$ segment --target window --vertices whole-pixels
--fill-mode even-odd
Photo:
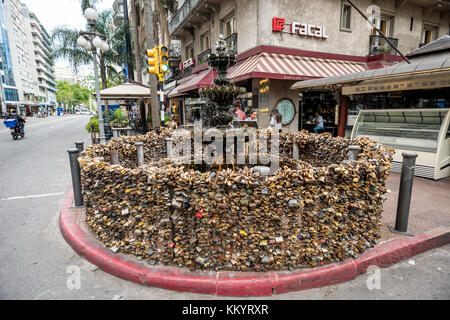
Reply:
[[[422,36],[422,43],[427,44],[437,39],[438,35],[438,28],[439,27],[435,26],[424,24]]]
[[[235,33],[235,17],[233,16],[231,17],[223,20],[223,28],[222,33],[223,33],[225,37],[227,37],[234,33]]]
[[[200,37],[201,45],[201,50],[202,52],[210,48],[210,38],[209,33],[205,33]]]
[[[374,23],[386,37],[391,37],[393,33],[393,17],[389,16],[384,16],[382,15],[379,22],[375,19],[374,18]],[[372,30],[372,35],[377,35],[378,33],[374,27]]]
[[[341,22],[341,30],[348,31],[352,30],[351,29],[351,5],[346,2],[344,2],[342,3]]]
[[[8,101],[19,101],[18,94],[18,93],[17,89],[4,88],[6,89],[4,89],[5,96],[5,100]]]
[[[193,44],[192,44],[186,47],[186,60],[187,60],[194,57],[194,51]]]

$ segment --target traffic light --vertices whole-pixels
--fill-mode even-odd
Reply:
[[[169,62],[168,51],[168,47],[164,45],[160,45],[162,46],[158,46],[159,52],[159,64],[160,72],[158,76],[160,81],[163,81],[163,75],[169,71]]]
[[[148,50],[147,51],[147,56],[148,72],[159,76],[160,71],[159,70],[159,52],[158,47],[155,47],[155,48]]]

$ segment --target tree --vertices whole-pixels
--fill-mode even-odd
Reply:
[[[95,26],[94,30],[105,36],[106,40],[110,46],[110,50],[104,52],[97,49],[97,54],[99,61],[102,89],[108,88],[108,78],[112,78],[116,79],[120,77],[120,73],[116,70],[114,66],[119,66],[122,64],[134,65],[134,57],[123,50],[125,46],[125,35],[130,32],[128,23],[115,27],[112,23],[114,16],[113,10],[106,10],[99,13],[99,17]],[[91,63],[93,58],[92,53],[77,45],[77,41],[79,34],[78,30],[62,26],[54,29],[52,33],[52,40],[54,44],[53,58],[66,58],[77,72],[79,66]],[[105,111],[109,108],[105,104]],[[108,117],[108,111],[105,116]]]
[[[84,14],[84,11],[88,8],[94,8],[95,6],[99,1],[97,0],[80,0],[81,8],[81,9]]]
[[[85,104],[89,103],[89,98],[92,92],[88,88],[84,86],[79,83],[71,84],[66,81],[58,81],[56,87],[57,89],[56,96],[58,103],[60,103],[72,107],[76,106],[80,104]]]

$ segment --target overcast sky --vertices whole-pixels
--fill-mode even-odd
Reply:
[[[85,29],[86,21],[81,11],[79,0],[20,0],[28,6],[29,10],[35,13],[43,26],[44,26],[50,34],[56,26],[65,25],[80,30]],[[96,10],[112,9],[113,0],[100,0]],[[55,65],[68,65],[68,63],[64,61],[57,61]]]

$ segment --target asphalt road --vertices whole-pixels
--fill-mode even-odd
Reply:
[[[8,131],[1,123],[0,132],[0,299],[187,299],[229,299],[225,297],[176,292],[155,288],[140,286],[109,275],[78,256],[63,239],[60,233],[58,223],[59,208],[71,183],[67,149],[73,148],[75,140],[89,142],[89,134],[83,129],[89,117],[78,115],[59,118],[34,119],[27,122],[25,129],[26,135],[24,140],[13,141]],[[347,283],[299,292],[273,296],[268,299],[450,299],[450,244],[427,252],[379,271],[379,282],[373,282],[373,274],[364,274]],[[81,278],[80,287],[74,286],[71,277],[74,271],[79,269]]]

